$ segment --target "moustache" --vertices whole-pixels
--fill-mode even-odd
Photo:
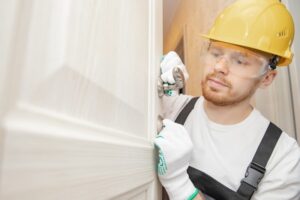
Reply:
[[[206,76],[205,81],[206,82],[210,79],[212,79],[217,80],[217,81],[222,83],[222,84],[227,86],[227,87],[231,88],[232,86],[230,82],[231,81],[226,80],[226,79],[222,74],[218,73],[214,73],[216,72],[212,73],[211,73]]]

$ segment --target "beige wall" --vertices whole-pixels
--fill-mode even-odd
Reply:
[[[199,57],[204,40],[201,38],[200,34],[207,33],[215,18],[223,9],[225,7],[235,0],[182,0],[177,10],[172,23],[164,39],[164,54],[171,50],[175,50],[181,39],[183,39],[184,53],[184,61],[188,69],[190,76],[190,78],[187,83],[186,90],[186,94],[197,95],[201,95],[200,80],[201,80],[202,70]]]

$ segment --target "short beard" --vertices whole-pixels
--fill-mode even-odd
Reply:
[[[255,83],[251,89],[247,91],[243,94],[236,96],[232,91],[232,84],[223,77],[215,73],[210,73],[212,74],[208,74],[204,80],[202,80],[201,84],[202,90],[202,94],[206,100],[218,106],[226,106],[239,104],[247,99],[250,99],[256,91],[259,80],[255,82]],[[224,83],[228,86],[228,90],[227,94],[221,94],[223,95],[218,94],[218,90],[213,88],[210,88],[207,84],[207,82],[209,78],[216,78]]]

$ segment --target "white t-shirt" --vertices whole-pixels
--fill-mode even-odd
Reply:
[[[193,156],[190,165],[195,168],[204,172],[232,190],[237,191],[240,185],[240,181],[244,178],[246,170],[254,155],[269,124],[269,122],[258,110],[254,109],[247,118],[238,124],[230,125],[223,125],[215,123],[208,119],[203,106],[204,98],[200,97],[186,121],[185,126],[192,139],[194,146]],[[283,132],[280,137],[267,164],[265,176],[260,183],[258,189],[254,194],[252,200],[300,200],[300,149],[296,141]],[[164,97],[163,101],[164,107],[164,117],[175,120],[181,110],[192,97],[184,95],[174,97]]]

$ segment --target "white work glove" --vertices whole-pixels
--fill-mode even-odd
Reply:
[[[158,135],[155,140],[155,146],[157,147],[158,151],[159,158],[157,167],[158,172],[158,176],[161,183],[165,188],[169,196],[170,200],[180,200],[193,199],[198,193],[198,191],[193,184],[189,178],[187,171],[189,165],[189,161],[192,155],[193,145],[189,136],[185,128],[181,125],[170,120],[167,119],[163,120],[164,127]]]
[[[184,78],[183,82],[184,81],[186,81],[189,77],[188,73],[185,66],[176,52],[172,51],[171,51],[165,55],[162,60],[160,65],[161,71],[161,78],[164,83],[173,84],[177,83],[176,82],[173,72],[174,68],[178,68],[182,71]]]

